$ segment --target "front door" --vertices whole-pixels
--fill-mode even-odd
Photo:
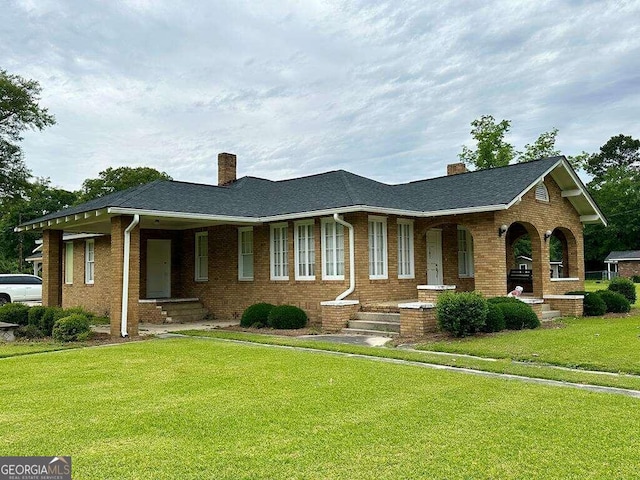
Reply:
[[[147,244],[147,298],[169,298],[171,294],[171,240],[148,239]]]
[[[427,233],[427,284],[432,285],[443,285],[442,250],[442,231],[439,229],[430,229]]]

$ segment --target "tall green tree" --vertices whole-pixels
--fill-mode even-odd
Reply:
[[[476,143],[476,150],[471,149],[466,146],[462,146],[462,151],[459,155],[460,160],[478,170],[504,166],[508,165],[515,157],[516,154],[514,146],[505,141],[505,135],[509,132],[510,128],[511,122],[507,120],[503,120],[497,123],[492,115],[483,115],[482,117],[471,122],[471,134]]]
[[[30,174],[24,163],[22,151],[19,144],[23,140],[22,133],[27,129],[41,130],[48,126],[55,124],[55,118],[47,110],[39,105],[41,88],[37,81],[26,79],[18,75],[10,74],[0,68],[0,206],[4,206],[6,201],[18,199],[25,192]]]
[[[99,178],[90,179],[86,179],[83,183],[77,199],[77,203],[81,203],[112,193],[148,183],[157,180],[170,180],[172,179],[168,174],[149,167],[127,167],[111,168],[111,167],[99,173]]]
[[[554,127],[551,131],[542,133],[539,136],[533,144],[526,144],[524,152],[518,152],[518,163],[522,163],[548,157],[560,155],[560,151],[556,149],[555,145],[558,129]]]
[[[586,160],[584,167],[587,172],[594,177],[592,182],[594,187],[603,182],[610,181],[611,177],[610,172],[617,169],[620,173],[615,173],[614,177],[625,172],[634,173],[640,171],[640,140],[622,134],[611,137],[605,144],[601,146],[599,152],[589,156]]]

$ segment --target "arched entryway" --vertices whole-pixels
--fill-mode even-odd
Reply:
[[[573,233],[569,229],[562,227],[556,227],[552,232],[549,248],[550,248],[550,259],[549,272],[551,278],[573,278],[578,277],[577,260],[578,252],[576,239]]]
[[[511,224],[508,228],[506,234],[506,257],[507,279],[506,292],[512,291],[517,286],[522,286],[525,294],[536,296],[542,296],[542,278],[543,273],[542,260],[542,246],[539,231],[530,223],[518,221]]]

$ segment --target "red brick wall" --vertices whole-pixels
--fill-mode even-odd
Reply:
[[[618,261],[618,273],[620,276],[629,278],[635,275],[640,275],[640,261]]]

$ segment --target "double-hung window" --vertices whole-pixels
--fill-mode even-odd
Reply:
[[[208,281],[208,232],[197,232],[195,236],[195,281]]]
[[[369,228],[369,279],[388,279],[387,260],[387,221],[386,217],[369,216],[369,220],[368,224]]]
[[[64,270],[64,276],[65,284],[73,284],[73,242],[66,242],[65,245]]]
[[[272,224],[270,228],[270,264],[271,280],[289,280],[288,269],[288,230],[287,223],[281,223],[279,224]]]
[[[95,244],[93,239],[89,239],[91,240],[86,240],[85,247],[85,284],[94,284],[95,266]]]
[[[333,219],[323,219],[321,226],[322,259],[323,267],[322,276],[323,280],[344,280],[344,272],[345,268],[344,261],[344,227]]]
[[[474,277],[473,245],[473,239],[471,233],[463,227],[458,226],[458,273],[459,277]]]
[[[303,221],[295,222],[295,233],[294,237],[295,249],[295,280],[315,280],[315,255],[314,220]]]
[[[253,271],[253,227],[243,227],[238,230],[239,235],[238,240],[239,247],[238,254],[238,278],[245,281],[252,280],[254,276]]]
[[[403,279],[411,279],[415,278],[414,267],[414,245],[413,224],[413,220],[403,220],[399,219],[397,222],[398,228],[398,235],[397,239],[398,243],[398,278]]]

